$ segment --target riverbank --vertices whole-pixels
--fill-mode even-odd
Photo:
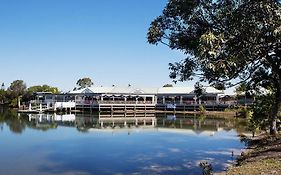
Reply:
[[[248,146],[247,150],[243,153],[241,155],[238,159],[237,166],[232,167],[225,173],[220,173],[216,175],[255,175],[259,174],[266,175],[277,175],[281,174],[281,134],[274,136],[270,136],[266,134],[263,134],[253,138],[244,138]]]

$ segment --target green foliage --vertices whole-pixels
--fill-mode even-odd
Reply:
[[[250,118],[252,114],[252,110],[250,108],[246,107],[240,107],[238,110],[238,117],[245,118]]]
[[[199,110],[201,114],[205,114],[206,112],[206,108],[202,105],[200,105],[199,108]]]
[[[173,49],[181,50],[187,58],[179,62],[169,64],[171,72],[169,77],[177,81],[183,81],[190,80],[197,76],[203,81],[208,83],[216,87],[229,87],[242,82],[246,84],[249,90],[260,92],[262,88],[266,89],[270,89],[274,92],[272,113],[272,130],[275,130],[274,125],[274,121],[276,124],[276,115],[280,108],[281,100],[281,15],[281,2],[277,0],[265,0],[261,1],[251,0],[214,0],[210,1],[204,0],[169,0],[162,14],[152,22],[147,34],[148,43],[154,44],[163,43]]]
[[[36,86],[32,86],[27,89],[27,91],[32,93],[37,92],[50,92],[54,94],[59,93],[59,89],[57,87],[53,87],[46,85],[44,85],[40,86],[42,85],[38,85]]]
[[[23,80],[16,80],[11,83],[11,84],[8,88],[6,92],[6,100],[9,105],[13,107],[16,107],[18,103],[18,98],[25,94],[26,90],[26,85]]]
[[[265,129],[265,127],[269,125],[269,121],[270,119],[273,106],[273,95],[271,94],[265,94],[267,95],[262,95],[257,97],[255,101],[253,107],[252,105],[251,109],[253,112],[253,114],[248,118],[249,120],[249,124],[250,128],[255,129]]]
[[[203,122],[206,118],[207,117],[204,113],[200,113],[198,117],[197,116],[198,120],[198,121]]]
[[[23,80],[16,80],[11,83],[10,88],[9,86],[6,92],[3,87],[1,90],[0,88],[0,104],[7,104],[10,106],[14,107],[18,106],[18,98],[20,98],[22,102],[27,102],[33,99],[34,97],[34,93],[37,92],[44,92],[59,93],[59,92],[58,88],[45,85],[32,86],[27,89],[25,84]]]
[[[194,92],[197,98],[199,99],[203,94],[204,90],[202,85],[198,82],[196,82],[194,86]]]
[[[93,84],[92,80],[89,78],[81,78],[83,79],[79,79],[76,84],[77,86],[78,84],[78,89],[82,89],[87,87],[91,87]]]
[[[17,80],[13,81],[8,89],[8,91],[12,97],[16,98],[24,94],[26,90],[26,85],[23,80]]]
[[[5,90],[1,89],[0,92],[0,104],[5,104],[7,101],[7,97],[6,99],[7,94]]]

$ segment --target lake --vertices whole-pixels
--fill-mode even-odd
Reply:
[[[11,175],[17,174],[26,175],[48,175],[52,174],[59,175],[67,175],[114,174],[118,175],[127,174],[178,174],[193,175],[202,174],[202,169],[197,165],[202,161],[207,161],[211,163],[215,172],[224,171],[228,165],[232,164],[245,146],[240,140],[238,134],[245,133],[245,121],[236,119],[227,119],[214,117],[194,116],[170,116],[158,115],[148,121],[139,121],[136,127],[136,123],[129,120],[125,121],[109,120],[103,121],[101,127],[101,117],[96,114],[69,114],[65,115],[53,114],[19,114],[15,111],[1,109],[0,114],[0,134],[1,138],[0,147],[0,174]]]

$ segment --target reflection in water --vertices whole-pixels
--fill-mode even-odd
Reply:
[[[191,116],[139,116],[137,119],[131,116],[124,118],[117,116],[109,116],[98,114],[94,115],[86,114],[19,114],[11,110],[4,110],[0,115],[0,122],[1,134],[0,165],[1,171],[5,174],[200,174],[201,170],[198,166],[200,161],[206,160],[212,163],[215,171],[222,170],[229,164],[233,162],[244,146],[237,137],[237,133],[245,132],[245,127],[242,120],[217,118],[213,117]],[[17,168],[11,168],[17,163]]]
[[[169,116],[163,116],[135,117],[130,117],[122,118],[113,116],[111,117],[104,117],[99,114],[95,115],[73,114],[18,114],[14,112],[9,113],[9,117],[4,118],[5,114],[0,115],[0,121],[2,130],[4,121],[10,128],[10,130],[16,133],[20,133],[27,127],[44,130],[53,129],[57,128],[57,126],[63,126],[76,127],[78,131],[86,132],[89,131],[93,131],[93,129],[108,130],[116,130],[141,128],[143,129],[150,128],[154,128],[162,131],[181,132],[200,134],[204,133],[207,134],[212,135],[216,132],[224,130],[229,131],[234,128],[238,130],[239,133],[247,133],[245,122],[240,119],[231,119],[201,116],[181,116],[175,117],[173,114],[173,117]]]

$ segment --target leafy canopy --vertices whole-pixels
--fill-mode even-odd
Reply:
[[[181,61],[170,65],[170,77],[176,81],[183,81],[192,79],[196,76],[199,76],[201,81],[206,81],[213,85],[220,87],[235,85],[231,81],[236,79],[253,83],[259,86],[272,86],[273,80],[280,80],[281,64],[280,56],[281,52],[281,22],[280,3],[276,0],[264,0],[260,1],[252,0],[170,0],[163,11],[163,14],[158,17],[152,22],[147,34],[148,42],[152,44],[162,43],[167,45],[171,48],[183,51],[188,57]]]
[[[14,97],[18,97],[24,94],[26,90],[26,85],[23,80],[17,80],[13,81],[8,89],[9,94]]]
[[[78,84],[78,89],[82,89],[87,87],[91,87],[93,84],[92,80],[89,78],[81,78],[83,79],[79,79],[76,84],[77,86]]]
[[[27,91],[31,93],[38,92],[50,92],[56,94],[54,93],[59,93],[59,89],[56,87],[52,87],[48,85],[44,85],[40,86],[42,85],[38,85],[36,86],[32,86],[27,89]]]
[[[187,56],[183,61],[168,64],[171,71],[170,76],[175,81],[183,81],[190,80],[197,76],[200,81],[207,82],[217,88],[221,89],[243,83],[246,85],[248,91],[258,92],[265,89],[273,92],[273,104],[271,108],[271,116],[270,133],[276,132],[276,120],[281,104],[281,4],[280,0],[169,0],[161,15],[152,22],[147,34],[148,43],[155,44],[162,43],[168,46],[172,49],[176,49],[181,51]]]

